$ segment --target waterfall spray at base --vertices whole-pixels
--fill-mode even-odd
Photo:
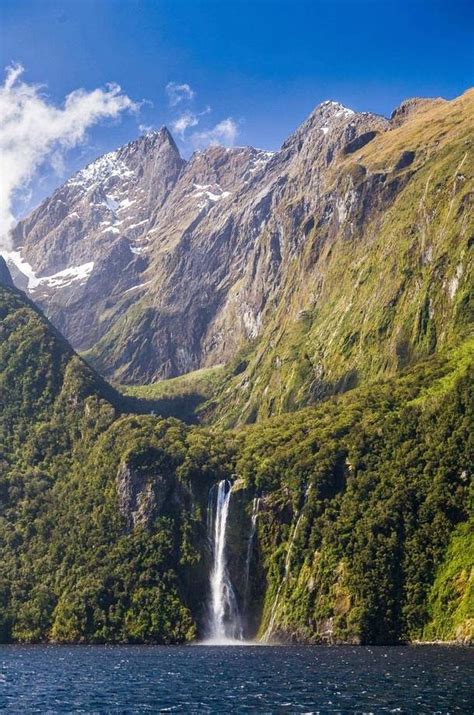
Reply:
[[[212,566],[210,578],[211,595],[208,630],[208,642],[218,644],[228,644],[242,641],[243,636],[241,620],[234,590],[228,572],[226,560],[226,533],[230,499],[232,488],[230,482],[223,479],[218,485],[212,488],[209,495],[208,516],[208,530],[212,551]]]

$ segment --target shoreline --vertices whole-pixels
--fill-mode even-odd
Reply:
[[[336,643],[286,642],[263,643],[259,641],[250,641],[234,642],[230,644],[222,643],[212,643],[208,641],[194,641],[183,643],[168,644],[158,643],[128,643],[106,642],[100,643],[47,641],[35,642],[22,642],[16,641],[0,642],[0,647],[67,647],[71,648],[82,647],[118,648],[122,647],[141,648],[168,648],[173,649],[186,647],[221,648],[232,650],[236,648],[294,648],[305,647],[325,649],[350,648],[358,649],[377,648],[401,648],[431,646],[440,647],[451,647],[470,648],[474,647],[474,642],[448,641],[414,641],[386,644],[372,644]]]

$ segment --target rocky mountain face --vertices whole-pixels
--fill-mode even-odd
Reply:
[[[3,285],[5,287],[13,287],[13,282],[7,265],[3,257],[0,255],[0,285]]]
[[[389,120],[369,113],[355,113],[335,102],[321,103],[276,153],[249,148],[210,147],[183,161],[167,129],[146,136],[97,160],[69,180],[14,230],[14,250],[7,257],[17,285],[23,286],[76,348],[83,351],[104,376],[126,383],[144,383],[227,362],[246,347],[248,355],[219,398],[224,411],[243,421],[307,404],[323,395],[399,368],[445,344],[456,329],[471,267],[467,241],[472,235],[469,207],[472,196],[472,126],[474,91],[454,100],[411,100],[402,104]]]
[[[63,333],[79,348],[90,346],[101,336],[109,299],[114,294],[123,295],[139,278],[145,265],[142,257],[144,228],[166,199],[184,164],[167,129],[163,129],[102,157],[71,178],[23,222],[18,224],[13,237],[15,250],[6,256],[17,286],[26,288],[37,304],[45,307],[49,316]]]

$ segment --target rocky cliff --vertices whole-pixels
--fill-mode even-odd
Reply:
[[[332,101],[321,104],[276,153],[247,148],[210,147],[183,162],[167,129],[146,136],[98,160],[71,179],[16,228],[9,263],[17,266],[15,281],[23,287],[29,274],[28,291],[76,347],[84,351],[103,375],[126,383],[143,383],[226,362],[250,345],[250,357],[228,395],[218,397],[226,413],[246,421],[306,404],[327,394],[392,371],[438,349],[459,329],[471,263],[468,244],[472,231],[469,206],[472,195],[472,122],[474,95],[472,90],[456,100],[413,100],[403,103],[388,120],[368,113],[356,113]]]
[[[14,286],[12,278],[7,265],[5,261],[1,255],[0,257],[0,284],[10,288]]]

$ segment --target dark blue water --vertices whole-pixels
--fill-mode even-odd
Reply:
[[[287,647],[216,647],[194,646],[181,647],[33,646],[0,646],[0,709],[15,713],[144,713],[148,712],[227,713],[468,713],[472,712],[473,662],[474,651],[465,648],[431,647],[372,648],[291,646]]]

